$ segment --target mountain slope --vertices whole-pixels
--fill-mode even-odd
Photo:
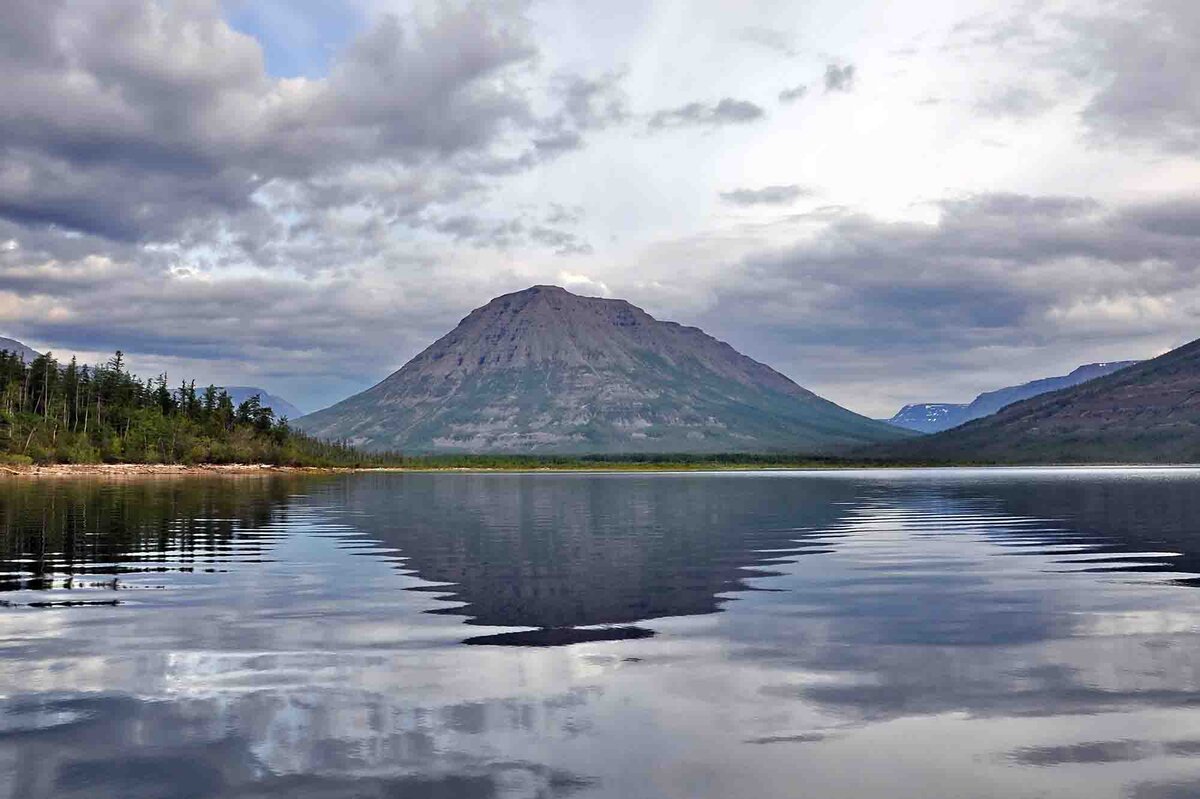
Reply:
[[[28,364],[33,362],[41,353],[20,342],[10,338],[0,337],[0,351],[6,351],[16,353],[22,356],[24,362]]]
[[[554,286],[539,286],[497,298],[468,315],[456,328],[373,388],[297,421],[300,428],[320,437],[343,439],[368,449],[399,449],[415,452],[558,452],[562,453],[771,451],[820,452],[900,438],[907,434],[842,408],[807,391],[779,373],[695,328],[657,320],[626,301],[581,297]]]
[[[302,411],[282,397],[271,394],[260,388],[249,386],[227,386],[223,389],[229,394],[235,406],[254,395],[259,395],[261,404],[272,409],[276,417],[286,416],[289,420],[298,418],[303,415]]]
[[[995,414],[936,435],[885,448],[889,455],[919,459],[1012,462],[1200,462],[1200,339],[1149,361],[1144,361],[1096,379],[1009,405]]]
[[[919,432],[934,433],[953,428],[973,420],[991,415],[1007,405],[1045,393],[1080,384],[1138,363],[1138,361],[1117,361],[1082,365],[1066,375],[1045,378],[980,394],[970,404],[928,403],[906,405],[894,416],[887,421],[891,424]]]

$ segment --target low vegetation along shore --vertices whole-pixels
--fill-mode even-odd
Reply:
[[[201,464],[161,463],[96,463],[0,464],[0,477],[104,477],[115,478],[169,476],[258,476],[274,474],[298,474],[356,472],[499,471],[603,471],[624,472],[647,471],[716,471],[720,470],[846,468],[870,465],[863,462],[829,459],[714,456],[709,458],[678,456],[617,458],[510,456],[414,456],[395,458],[386,465],[294,465],[263,463]]]

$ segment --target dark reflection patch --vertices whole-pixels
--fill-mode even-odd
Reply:
[[[653,630],[632,626],[623,627],[579,628],[555,628],[513,632],[467,638],[462,643],[469,645],[483,645],[529,647],[549,647],[592,642],[634,640],[649,638],[655,635]]]

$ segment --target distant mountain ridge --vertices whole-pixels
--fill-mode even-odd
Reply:
[[[980,394],[970,403],[925,403],[905,405],[888,423],[918,432],[934,433],[954,428],[973,420],[988,416],[1013,403],[1049,392],[1077,385],[1140,363],[1135,360],[1085,364],[1078,367],[1066,375],[1044,378]]]
[[[968,404],[963,403],[917,403],[903,406],[894,416],[886,420],[889,424],[918,432],[929,433],[950,428],[962,423],[961,419]]]
[[[876,449],[875,453],[904,459],[1017,463],[1087,462],[1126,463],[1200,462],[1200,339],[1151,360],[1143,361],[1092,380],[1016,402],[991,415],[938,434]]]
[[[25,363],[30,363],[42,354],[19,341],[4,337],[0,337],[0,350],[17,353],[22,357]]]
[[[458,326],[373,388],[298,420],[298,427],[318,437],[344,440],[369,449],[396,449],[415,452],[520,452],[563,453],[664,452],[824,452],[901,438],[908,434],[840,407],[695,328],[658,320],[624,300],[582,297],[555,286],[537,286],[497,298],[465,317]]]
[[[260,388],[251,386],[224,386],[224,390],[228,393],[235,406],[255,395],[259,395],[261,404],[271,408],[277,418],[286,416],[290,421],[303,415],[302,411],[284,398],[271,394]]]

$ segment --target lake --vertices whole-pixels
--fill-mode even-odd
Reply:
[[[992,469],[646,474],[378,474],[130,480],[4,480],[0,488],[0,796],[23,799],[87,797],[824,797],[1125,797],[1157,799],[1200,796],[1200,469]]]

